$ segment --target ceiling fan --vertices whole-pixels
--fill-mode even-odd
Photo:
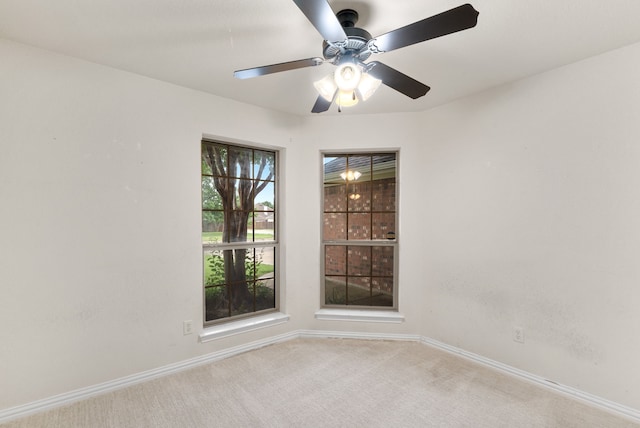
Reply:
[[[316,57],[235,71],[234,76],[240,80],[285,71],[316,66],[328,62],[337,66],[335,73],[313,84],[320,93],[312,109],[312,113],[320,113],[328,110],[335,100],[340,112],[342,107],[356,104],[359,99],[366,100],[381,83],[415,100],[426,94],[431,88],[422,83],[378,61],[365,62],[372,54],[386,52],[474,27],[479,13],[468,3],[373,38],[368,32],[354,26],[358,19],[358,13],[350,9],[342,10],[335,14],[326,0],[293,0],[324,39],[323,46],[323,58]]]

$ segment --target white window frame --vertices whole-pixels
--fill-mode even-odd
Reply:
[[[237,141],[219,137],[203,136],[200,143],[201,158],[203,142],[253,150],[273,152],[275,159],[274,186],[274,241],[253,241],[229,243],[221,243],[216,245],[216,250],[225,250],[241,248],[274,248],[274,288],[275,300],[273,308],[207,321],[206,316],[204,265],[205,250],[203,246],[201,266],[203,270],[202,287],[202,309],[204,330],[200,336],[200,341],[204,342],[235,334],[280,324],[289,320],[289,316],[280,312],[282,289],[281,285],[283,276],[281,266],[285,265],[281,261],[281,247],[280,243],[282,234],[281,228],[280,213],[282,209],[280,205],[280,187],[281,175],[280,171],[281,153],[281,148],[249,142]],[[201,201],[201,215],[203,210]],[[203,177],[202,170],[200,176]]]
[[[400,182],[399,178],[400,164],[400,149],[364,149],[342,150],[326,150],[320,151],[320,173],[321,215],[320,226],[321,246],[320,263],[321,271],[320,310],[315,313],[316,319],[325,320],[381,322],[404,322],[404,316],[398,314],[399,306],[398,298],[399,294],[399,232]],[[395,239],[350,240],[346,239],[334,240],[324,240],[325,193],[324,186],[324,160],[326,156],[338,156],[395,154]],[[325,275],[325,247],[332,246],[364,246],[368,247],[385,246],[393,246],[393,306],[372,306],[337,304],[326,304]]]

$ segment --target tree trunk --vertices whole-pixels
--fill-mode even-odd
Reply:
[[[232,311],[244,307],[245,310],[253,310],[253,300],[247,279],[245,264],[247,253],[247,249],[237,249],[233,250],[224,250],[225,281],[229,288],[229,298]],[[247,234],[247,224],[249,213],[244,211],[231,211],[225,232],[228,232],[229,242],[246,242]]]

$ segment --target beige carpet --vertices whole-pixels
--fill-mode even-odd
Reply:
[[[639,427],[633,423],[479,365],[418,343],[337,339],[297,339],[267,347],[33,416],[3,424],[1,428],[45,427],[49,428],[142,427],[442,427],[581,427]]]

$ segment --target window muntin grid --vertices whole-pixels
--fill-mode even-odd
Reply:
[[[383,153],[323,154],[323,225],[322,229],[323,247],[323,307],[356,307],[397,308],[397,199],[396,194],[397,152]]]
[[[205,325],[276,310],[278,306],[277,255],[278,250],[277,229],[277,152],[267,150],[228,144],[222,142],[202,140],[202,229],[204,308]]]

